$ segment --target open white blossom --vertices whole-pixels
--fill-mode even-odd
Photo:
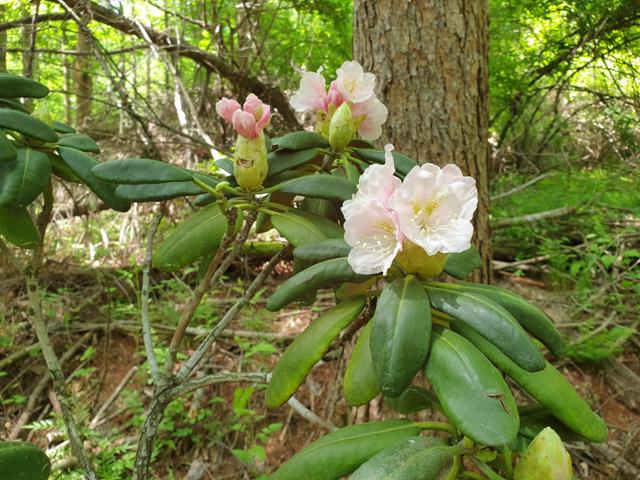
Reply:
[[[357,104],[365,101],[374,95],[374,90],[376,79],[375,75],[369,72],[365,73],[362,66],[357,61],[347,61],[336,71],[337,75],[336,84],[337,88],[342,95],[345,101],[351,102]]]
[[[325,85],[325,79],[320,73],[310,72],[305,72],[301,78],[298,91],[290,98],[290,105],[298,112],[303,112],[311,110],[321,110],[326,109],[326,102],[327,104]]]
[[[450,164],[441,168],[433,164],[426,164],[419,167],[415,167],[411,170],[390,200],[390,208],[397,212],[401,231],[410,240],[423,248],[428,255],[434,255],[438,253],[451,253],[464,251],[469,248],[473,230],[471,221],[478,202],[475,181],[472,177],[463,176],[461,170],[456,165]]]
[[[378,139],[382,133],[382,125],[386,122],[388,115],[388,109],[377,97],[373,96],[361,103],[354,104],[352,111],[354,118],[363,117],[359,125],[358,132],[361,138],[372,141]]]

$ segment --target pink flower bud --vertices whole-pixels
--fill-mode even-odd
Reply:
[[[236,111],[241,109],[240,104],[234,99],[223,98],[216,103],[216,112],[226,121],[231,124],[232,122],[233,116]]]
[[[338,107],[344,102],[344,98],[338,88],[337,83],[334,79],[331,83],[329,91],[327,97],[327,103],[332,104]]]
[[[256,120],[252,114],[241,110],[238,110],[233,113],[232,123],[235,130],[238,134],[248,139],[252,139],[258,136],[256,125]]]

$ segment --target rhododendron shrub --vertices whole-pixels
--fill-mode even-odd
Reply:
[[[286,403],[301,409],[294,395],[312,369],[331,349],[349,356],[342,387],[346,404],[357,407],[379,398],[393,413],[390,420],[345,426],[308,445],[271,475],[275,480],[338,480],[350,474],[352,479],[513,478],[514,470],[524,480],[535,465],[548,464],[548,471],[567,472],[566,456],[538,454],[548,433],[531,448],[516,471],[513,463],[544,427],[551,427],[565,440],[576,438],[602,443],[607,437],[606,425],[544,356],[562,356],[566,342],[545,314],[510,291],[465,281],[482,263],[473,244],[473,216],[479,200],[475,181],[454,165],[419,164],[400,152],[403,145],[388,145],[381,151],[370,142],[380,138],[388,110],[375,95],[376,78],[355,62],[344,62],[329,83],[321,73],[305,72],[290,104],[297,112],[314,115],[313,130],[297,131],[270,139],[266,135],[272,113],[270,107],[253,94],[242,103],[225,97],[215,105],[222,122],[237,134],[233,154],[216,162],[224,174],[213,175],[146,160],[118,160],[93,167],[94,176],[115,186],[116,194],[141,203],[194,195],[198,210],[168,233],[153,257],[155,267],[171,270],[199,261],[213,277],[212,264],[228,265],[227,259],[237,255],[250,230],[276,233],[287,246],[266,265],[247,291],[247,303],[280,258],[292,249],[295,273],[268,298],[267,308],[275,312],[296,302],[311,302],[321,288],[333,292],[336,304],[314,321],[290,344],[272,372],[252,373],[269,377],[265,397],[267,408],[279,408]],[[180,386],[240,308],[233,307],[187,361],[170,355],[158,387]],[[517,403],[505,375],[532,398],[526,405]],[[412,421],[410,415],[418,411],[439,412],[439,421]],[[141,447],[136,465],[141,473],[149,461]],[[162,417],[152,411],[146,444],[153,444],[153,419]],[[474,462],[479,472],[464,472]],[[430,430],[445,432],[440,436],[427,435]],[[343,348],[354,337],[354,348]]]

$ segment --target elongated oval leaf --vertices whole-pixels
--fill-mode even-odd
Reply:
[[[346,258],[338,258],[318,263],[305,269],[293,276],[280,286],[276,291],[269,299],[266,306],[268,310],[273,311],[279,310],[290,303],[310,292],[314,292],[318,289],[327,286],[337,285],[343,282],[360,282],[365,280],[371,276],[357,274],[353,271]]]
[[[545,365],[544,357],[531,341],[524,330],[507,310],[485,297],[463,291],[454,285],[435,282],[429,282],[426,287],[432,306],[436,309],[446,313],[464,322],[480,333],[497,346],[520,366],[530,371],[538,371],[543,369]]]
[[[413,385],[404,390],[401,395],[395,398],[385,398],[385,403],[395,411],[399,413],[406,414],[412,413],[423,410],[427,408],[433,408],[441,412],[441,407],[436,396],[426,389]]]
[[[272,152],[268,155],[268,161],[269,167],[267,176],[272,177],[288,170],[291,170],[312,160],[318,156],[317,150],[313,149],[306,149],[308,150],[292,151],[284,150]]]
[[[58,121],[54,121],[52,126],[55,132],[62,134],[72,134],[76,133],[76,130],[72,127],[68,125],[65,123]]]
[[[324,240],[328,238],[343,238],[344,232],[339,225],[324,218],[301,212],[294,212],[290,210],[286,212],[272,215],[271,220],[274,226],[279,232],[284,237],[295,247]]]
[[[566,348],[566,342],[551,320],[540,310],[515,293],[493,286],[466,282],[458,284],[462,290],[481,295],[487,297],[500,305],[512,314],[515,319],[530,333],[544,344],[555,356],[562,356]]]
[[[160,269],[169,270],[180,268],[194,261],[209,252],[217,248],[227,228],[227,219],[216,203],[198,211],[182,222],[172,231],[157,249],[153,259],[153,265]]]
[[[26,208],[10,208],[0,207],[0,236],[4,237],[9,242],[19,247],[28,249],[33,248],[40,242],[40,237],[39,232],[30,215]]]
[[[327,351],[332,342],[342,330],[360,315],[366,303],[365,296],[340,303],[335,307],[312,322],[294,341],[286,350],[273,371],[266,393],[266,404],[268,408],[275,408],[285,403],[295,392],[302,383],[309,372]]]
[[[396,171],[403,176],[406,176],[410,170],[418,165],[416,162],[400,152],[392,151]],[[385,152],[381,150],[360,148],[355,148],[354,150],[357,156],[364,160],[374,163],[383,164],[385,163]]]
[[[380,388],[373,367],[369,345],[371,329],[371,321],[361,331],[360,335],[355,345],[345,373],[343,385],[345,399],[350,406],[358,406],[367,404],[380,393]]]
[[[408,438],[378,453],[363,464],[350,476],[350,480],[431,480],[442,478],[442,474],[452,466],[454,457],[460,453],[460,448],[446,445],[444,441],[433,437],[418,436]]]
[[[7,138],[2,130],[0,130],[0,161],[11,161],[16,159],[17,153],[16,149],[11,142]]]
[[[76,183],[83,183],[81,179],[67,166],[60,156],[53,154],[48,154],[48,158],[51,164],[52,169],[52,173],[58,177],[66,181]]]
[[[193,174],[187,170],[168,163],[149,159],[132,158],[128,159],[114,160],[99,164],[93,170],[93,174],[101,180],[117,184],[150,184],[172,182],[182,182],[191,181]]]
[[[30,443],[17,441],[10,442],[0,442],[0,472],[2,472],[3,478],[19,480],[47,480],[51,472],[51,464],[49,459],[45,453],[34,445]]]
[[[590,406],[580,396],[562,374],[549,363],[547,362],[544,370],[537,372],[528,372],[517,365],[492,344],[472,329],[458,321],[453,321],[452,327],[466,336],[489,360],[521,386],[523,390],[545,407],[557,418],[574,431],[586,439],[593,442],[604,442],[607,438],[607,427],[603,419],[591,410]]]
[[[295,455],[271,476],[271,480],[337,480],[352,472],[368,459],[379,452],[409,437],[417,435],[421,428],[407,419],[396,419],[349,426],[328,434],[315,441]]]
[[[116,186],[97,178],[93,173],[93,168],[99,164],[95,159],[85,153],[75,149],[66,147],[59,147],[58,150],[60,156],[65,165],[93,191],[106,205],[115,210],[124,212],[130,209],[130,202],[120,198],[115,193]]]
[[[448,254],[444,268],[444,271],[455,278],[462,280],[466,278],[475,270],[482,266],[482,260],[478,250],[473,244],[470,248],[463,252]]]
[[[272,139],[272,145],[280,149],[295,150],[305,150],[315,148],[328,148],[329,144],[327,140],[316,132],[304,131],[297,131]]]
[[[90,137],[86,135],[82,134],[69,134],[59,137],[57,144],[60,146],[74,148],[81,151],[95,153],[100,153],[100,148],[96,142]]]
[[[28,137],[45,142],[56,142],[58,138],[57,134],[45,123],[25,113],[19,111],[0,108],[0,127],[20,133]]]
[[[184,196],[198,195],[203,193],[202,189],[192,182],[169,182],[158,184],[124,184],[118,185],[115,191],[117,196],[131,202],[145,202],[162,201]]]
[[[427,357],[431,333],[431,313],[428,296],[420,282],[413,276],[409,276],[395,280],[384,288],[379,298],[372,322],[370,349],[374,368],[381,390],[385,396],[397,397],[410,385],[417,372],[422,368]]]
[[[51,165],[46,154],[36,150],[19,148],[17,152],[16,159],[10,162],[0,162],[0,206],[10,206],[25,207],[35,200],[50,182],[51,172]]]
[[[585,439],[569,428],[552,415],[550,411],[537,403],[529,407],[538,408],[534,411],[527,412],[520,408],[520,420],[519,435],[532,440],[546,427],[551,427],[561,438],[564,442],[570,442],[585,441]]]
[[[19,111],[25,113],[29,113],[19,101],[13,98],[0,97],[0,108],[6,108]]]
[[[519,423],[518,411],[512,394],[500,373],[469,341],[450,330],[435,331],[430,354],[426,364],[425,372],[435,391],[444,411],[453,424],[467,436],[477,442],[492,446],[503,445],[513,440],[517,435]]]
[[[44,85],[31,79],[21,76],[14,75],[9,73],[0,73],[0,94],[4,97],[14,97],[12,98],[22,97],[41,98],[47,96],[50,92],[48,88]]]
[[[342,238],[329,238],[331,239],[322,240],[318,242],[305,244],[295,248],[293,253],[294,257],[304,261],[317,262],[329,259],[348,256],[351,248]]]
[[[280,192],[288,193],[329,200],[336,200],[343,201],[351,198],[358,189],[347,180],[338,176],[325,174],[312,174],[285,181],[274,187]]]

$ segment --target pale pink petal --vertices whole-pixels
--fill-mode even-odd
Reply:
[[[358,133],[361,138],[372,141],[380,137],[382,133],[382,125],[386,122],[388,115],[388,108],[374,96],[373,96],[366,101],[362,103],[355,104],[352,109],[352,113],[355,118],[362,116],[363,118],[359,126]]]
[[[376,78],[372,73],[365,73],[361,65],[355,61],[348,61],[343,63],[341,67],[337,70],[337,77],[336,82],[337,88],[345,100],[357,104],[367,100],[373,96]]]
[[[243,105],[243,111],[253,114],[257,121],[262,115],[263,107],[263,102],[254,94],[249,94],[246,99]]]
[[[232,120],[234,112],[241,109],[240,103],[233,99],[223,98],[216,103],[216,112],[229,123],[232,123]]]
[[[261,118],[257,119],[256,127],[258,131],[258,136],[270,122],[271,118],[271,113],[270,106],[264,103],[262,107],[263,110]]]
[[[290,98],[290,105],[298,112],[304,112],[310,110],[326,110],[327,104],[325,85],[325,79],[321,74],[313,72],[305,72],[301,78],[299,88],[295,95]]]
[[[255,138],[259,135],[256,131],[256,121],[253,115],[247,112],[237,110],[233,115],[233,126],[236,132],[240,135],[244,137],[250,139]]]
[[[344,98],[338,89],[336,81],[335,80],[331,82],[329,91],[327,97],[327,103],[332,104],[338,107],[344,102]]]

